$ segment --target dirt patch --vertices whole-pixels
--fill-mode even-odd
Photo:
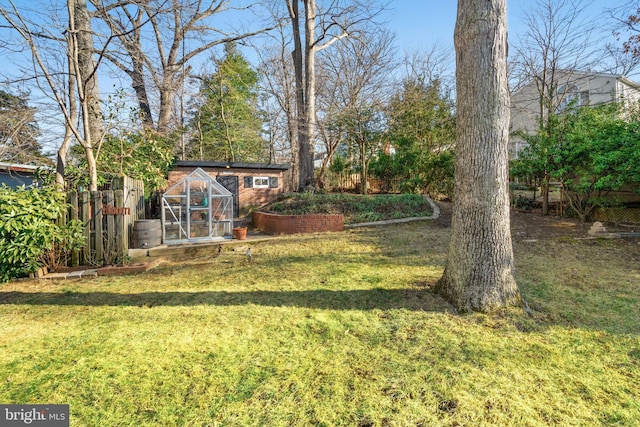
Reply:
[[[594,222],[589,222],[581,223],[579,220],[553,215],[544,216],[539,213],[523,212],[511,210],[511,228],[513,241],[538,240],[542,240],[565,237],[588,237],[588,231]],[[452,203],[448,202],[438,202],[441,212],[440,217],[433,222],[434,226],[441,228],[448,228],[451,224]],[[606,231],[611,233],[626,232],[632,231],[613,223],[605,223]]]

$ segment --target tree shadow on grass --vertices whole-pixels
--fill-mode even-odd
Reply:
[[[451,307],[445,300],[426,289],[413,288],[399,289],[374,289],[340,291],[336,290],[266,291],[230,292],[220,291],[186,292],[150,292],[129,294],[102,292],[66,292],[62,293],[42,292],[0,292],[0,305],[47,305],[70,306],[136,306],[140,307],[209,305],[216,306],[241,306],[249,304],[274,307],[295,307],[336,310],[408,309],[408,310],[441,312],[452,311]]]

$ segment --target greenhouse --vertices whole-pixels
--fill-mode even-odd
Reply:
[[[233,225],[233,196],[229,191],[199,167],[167,190],[162,196],[162,237],[165,244],[208,241],[231,236]]]

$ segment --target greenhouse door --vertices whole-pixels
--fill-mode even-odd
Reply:
[[[210,208],[211,193],[210,190],[210,181],[200,179],[188,178],[187,195],[187,209],[188,213],[187,220],[187,228],[190,239],[206,238],[211,235]]]
[[[239,214],[239,180],[237,176],[218,176],[217,181],[233,195],[233,212],[234,218],[238,218]]]

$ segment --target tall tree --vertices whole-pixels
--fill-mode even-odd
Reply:
[[[36,79],[40,88],[46,88],[49,96],[55,101],[63,116],[66,133],[58,154],[59,162],[64,162],[69,145],[74,138],[83,148],[87,161],[90,186],[90,190],[97,190],[97,172],[95,151],[102,141],[103,118],[100,108],[100,99],[97,82],[97,61],[94,56],[93,33],[86,6],[86,0],[67,0],[66,7],[68,22],[64,25],[63,38],[51,32],[52,28],[47,32],[42,24],[30,22],[12,3],[10,8],[0,7],[0,14],[10,29],[14,31],[22,39],[31,55],[36,74],[30,77]],[[52,70],[50,65],[59,58],[44,56],[45,49],[38,43],[44,41],[58,43],[58,55],[62,50],[68,61],[66,70]],[[56,81],[56,75],[64,75],[64,81]],[[55,180],[62,184],[61,174]],[[58,172],[62,169],[58,164]]]
[[[411,190],[452,196],[453,182],[453,149],[455,141],[455,118],[453,101],[450,91],[442,83],[439,76],[420,73],[406,79],[391,99],[387,108],[389,127],[389,137],[396,151],[394,158],[402,167],[405,183]]]
[[[370,2],[354,0],[336,0],[318,3],[314,0],[285,0],[290,24],[293,43],[292,55],[295,79],[297,135],[298,173],[298,189],[302,191],[315,185],[314,168],[316,120],[316,56],[318,52],[327,48],[339,40],[357,33],[358,26],[364,22],[373,22],[373,18],[382,9],[373,6]],[[299,12],[301,4],[304,12]]]
[[[203,77],[201,81],[200,100],[193,119],[194,128],[196,129],[192,143],[190,158],[224,160],[233,162],[238,161],[265,161],[268,157],[266,142],[262,136],[262,117],[258,107],[257,74],[237,49],[234,43],[230,43],[225,46],[225,56],[220,60],[214,60],[216,67],[215,73]]]
[[[269,112],[269,133],[272,139],[271,144],[276,158],[286,162],[290,162],[292,166],[289,172],[289,179],[284,181],[289,185],[287,191],[294,191],[298,189],[297,142],[297,126],[295,106],[296,98],[292,58],[286,42],[287,38],[284,26],[278,26],[274,36],[278,38],[278,42],[272,47],[265,49],[256,49],[261,58],[260,64],[261,90],[266,96],[265,103]]]
[[[506,60],[507,48],[506,25],[506,0],[458,0],[457,20],[455,29],[457,109],[455,186],[451,236],[446,267],[442,277],[436,285],[436,290],[446,297],[461,311],[490,311],[496,308],[522,302],[514,276],[514,263],[510,229],[508,178],[509,99]]]
[[[239,32],[216,26],[210,21],[214,17],[225,17],[224,12],[245,10],[256,6],[230,6],[230,0],[185,0],[117,1],[90,0],[96,9],[96,12],[108,26],[116,41],[118,48],[108,49],[103,53],[108,59],[131,78],[133,88],[142,113],[145,126],[164,134],[181,125],[175,118],[176,101],[190,67],[190,61],[199,55],[223,44],[248,38],[268,30],[268,28]],[[154,92],[158,100],[156,111],[152,110]]]
[[[388,99],[393,83],[389,76],[395,68],[394,39],[393,34],[370,25],[368,29],[364,25],[358,36],[339,40],[327,55],[319,55],[318,72],[318,91],[317,102],[319,112],[317,126],[325,150],[323,162],[318,177],[320,186],[326,168],[340,144],[348,144],[352,152],[357,158],[362,183],[367,183],[368,163],[382,143],[384,123],[383,108]],[[366,193],[366,185],[361,185],[361,191]]]

